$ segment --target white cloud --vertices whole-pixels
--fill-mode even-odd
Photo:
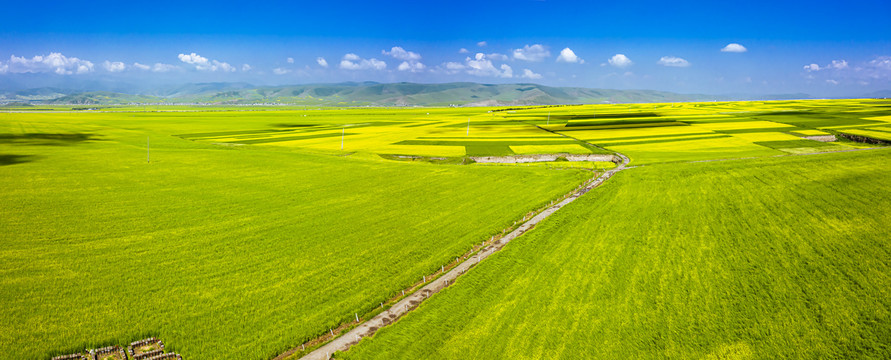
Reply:
[[[808,72],[818,71],[821,70],[820,66],[817,64],[813,64],[813,63],[809,65],[806,65],[802,68]]]
[[[500,70],[494,66],[491,60],[487,58],[485,54],[481,53],[477,53],[474,58],[466,57],[464,66],[467,74],[486,77],[490,76],[495,77],[502,77],[509,78],[513,76],[511,67],[505,64],[501,65]],[[451,66],[457,70],[458,66]],[[450,66],[447,63],[447,68]]]
[[[160,63],[155,63],[152,68],[153,73],[154,72],[166,72],[178,69],[179,68],[173,65]]]
[[[533,79],[541,79],[543,75],[536,73],[535,74],[532,70],[528,69],[523,69],[523,73],[520,77],[524,78]]]
[[[243,72],[247,72],[251,70],[253,68],[248,64],[243,64],[242,67],[241,71]]]
[[[4,64],[1,61],[0,64],[0,74],[4,74],[8,72],[8,65]]]
[[[539,44],[532,45],[526,45],[522,48],[513,50],[513,58],[520,60],[538,62],[542,61],[550,56],[550,52],[543,45]]]
[[[286,59],[287,63],[292,64],[294,63],[294,59],[291,57],[289,57]]]
[[[328,62],[322,57],[318,57],[316,60],[317,64],[322,67],[325,68],[329,67],[328,66]]]
[[[747,52],[747,47],[746,49],[743,45],[736,43],[731,43],[722,48],[721,51],[722,52],[742,53]]]
[[[826,79],[826,83],[833,85],[838,85],[839,83],[838,81],[830,79],[828,79],[827,81]]]
[[[426,67],[423,63],[418,62],[414,62],[404,61],[398,66],[398,70],[403,71],[419,72],[423,71]]]
[[[360,65],[352,61],[346,59],[342,59],[339,66],[341,69],[352,70],[359,70],[361,69]]]
[[[503,63],[500,67],[502,71],[501,77],[507,78],[511,78],[513,76],[512,69],[509,65]]]
[[[891,79],[891,56],[879,56],[868,62],[862,67],[857,67],[854,69],[856,72],[858,77],[866,77],[870,79]]]
[[[103,63],[103,66],[107,72],[120,72],[124,70],[125,70],[126,65],[122,62],[111,62],[107,60]]]
[[[584,60],[578,57],[571,49],[567,47],[560,51],[560,54],[555,61],[559,62],[574,63],[584,64]]]
[[[74,57],[67,57],[59,53],[50,53],[49,55],[43,56],[39,55],[35,56],[30,59],[23,57],[10,56],[10,60],[4,66],[6,72],[17,73],[43,73],[50,72],[62,75],[81,74],[92,72],[94,67],[92,62]]]
[[[386,69],[386,62],[372,58],[370,59],[361,59],[357,54],[347,53],[340,62],[339,68],[347,70],[364,70],[369,69],[378,70],[382,70]]]
[[[836,70],[840,70],[845,69],[849,67],[847,60],[832,60],[830,64],[823,66],[814,63],[804,66],[803,69],[808,72],[812,72],[832,69]]]
[[[616,54],[608,60],[608,63],[613,66],[617,67],[622,68],[629,66],[633,63],[628,57],[623,54]]]
[[[273,73],[277,75],[282,75],[290,73],[292,70],[287,69],[278,67],[280,68],[275,68],[273,69]]]
[[[391,48],[390,52],[383,50],[380,52],[383,54],[401,60],[416,61],[421,59],[421,55],[415,52],[407,51],[400,47],[396,46]]]
[[[204,65],[208,64],[209,60],[208,59],[197,54],[193,52],[194,53],[188,54],[179,54],[178,57],[181,61],[190,64],[200,65]]]
[[[486,54],[486,57],[492,60],[499,61],[506,61],[510,58],[508,56],[503,54],[497,53],[489,53],[491,54]]]
[[[462,48],[457,51],[461,54],[465,54],[469,53],[469,50],[465,48]]]
[[[832,60],[830,67],[834,68],[835,69],[843,69],[848,68],[848,64],[846,60]]]
[[[236,68],[225,62],[221,62],[217,60],[210,60],[193,52],[190,54],[179,54],[178,57],[181,61],[188,64],[195,65],[195,68],[200,71],[212,71],[235,72]]]
[[[682,58],[671,56],[662,56],[657,63],[664,66],[677,67],[687,67],[691,64],[688,61]]]
[[[213,60],[213,65],[207,68],[207,70],[212,71],[234,72],[237,71],[235,67],[225,62],[218,62],[217,60]],[[201,69],[200,67],[199,70]]]
[[[456,62],[448,62],[432,70],[435,72],[440,72],[448,74],[456,74],[462,72],[467,68],[464,64]]]
[[[487,46],[487,42],[485,41],[481,41],[477,43],[478,48],[479,47],[483,47]]]
[[[403,49],[402,47],[395,46],[389,51],[383,50],[380,52],[384,55],[392,57],[401,60],[405,60],[396,68],[400,71],[420,72],[422,71],[427,67],[422,63],[418,61],[423,57],[417,53]]]
[[[136,62],[134,62],[133,64],[133,68],[134,67],[141,70],[150,70],[152,66],[143,64]]]
[[[873,67],[887,70],[891,70],[891,57],[887,56],[880,56],[875,59],[870,61],[868,64]]]

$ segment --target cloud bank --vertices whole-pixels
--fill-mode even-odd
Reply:
[[[89,73],[94,70],[94,63],[74,57],[67,57],[59,53],[55,52],[48,55],[41,55],[35,56],[30,59],[11,55],[9,61],[0,68],[0,73],[53,73],[61,75],[82,74]]]
[[[342,59],[339,65],[340,69],[351,70],[385,70],[387,66],[386,62],[374,58],[368,59],[364,59],[353,53],[347,53]]]

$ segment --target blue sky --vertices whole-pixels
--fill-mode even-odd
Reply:
[[[754,1],[717,3],[649,1],[517,1],[457,1],[232,2],[195,3],[177,2],[78,2],[5,3],[5,15],[0,27],[0,83],[30,85],[86,83],[165,84],[212,81],[241,81],[261,85],[339,82],[343,81],[426,82],[472,81],[486,83],[531,82],[557,86],[663,90],[690,93],[749,93],[753,94],[806,93],[819,96],[853,96],[891,88],[891,1],[825,2]]]

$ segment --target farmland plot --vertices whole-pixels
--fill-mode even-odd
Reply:
[[[891,152],[884,149],[860,152],[702,163],[657,165],[625,170],[601,187],[583,196],[495,255],[447,289],[392,325],[339,356],[348,359],[614,358],[697,358],[772,359],[795,358],[889,358],[888,340],[891,335],[891,243],[891,214],[886,209],[891,200]]]

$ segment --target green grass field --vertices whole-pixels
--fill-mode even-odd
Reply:
[[[529,211],[570,190],[590,174],[580,170],[560,171],[539,167],[490,167],[448,166],[390,161],[371,155],[342,156],[304,153],[287,147],[246,146],[228,147],[186,140],[170,135],[210,128],[250,127],[270,120],[239,116],[229,119],[197,114],[159,114],[148,117],[114,114],[0,114],[0,153],[19,157],[0,166],[0,231],[3,245],[0,251],[0,343],[4,344],[0,359],[36,359],[85,348],[127,343],[152,334],[189,359],[268,358],[366,312],[505,227]],[[146,135],[151,135],[152,163],[146,163]]]
[[[891,275],[890,213],[885,209],[891,200],[891,151],[877,150],[863,152],[644,167],[626,170],[558,213],[391,327],[385,328],[340,357],[351,359],[464,359],[509,358],[516,359],[595,358],[676,359],[887,358],[891,355]]]
[[[612,163],[555,161],[530,164],[470,164],[469,156],[624,153],[639,167],[626,170],[544,222],[419,309],[343,356],[395,358],[711,357],[716,358],[849,357],[889,357],[888,248],[888,149],[801,156],[786,155],[852,150],[877,146],[843,140],[823,143],[802,137],[840,133],[887,134],[891,128],[891,102],[875,100],[803,101],[598,105],[512,108],[451,108],[149,107],[121,106],[94,112],[47,106],[0,113],[0,345],[0,359],[35,359],[156,336],[187,359],[267,359],[367,313],[519,219],[564,194]],[[151,142],[151,163],[146,163],[146,140]]]

